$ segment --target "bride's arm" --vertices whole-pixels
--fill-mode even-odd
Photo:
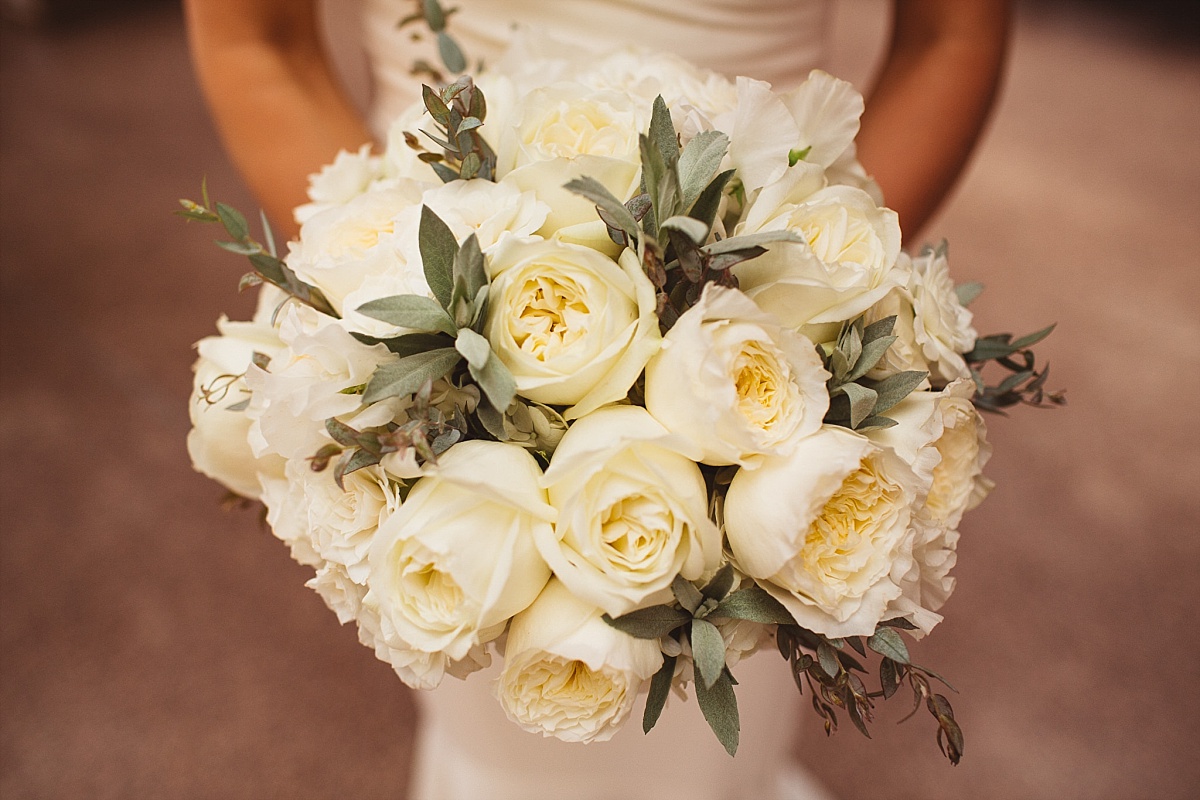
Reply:
[[[858,141],[860,160],[882,187],[888,206],[898,212],[906,237],[918,232],[948,193],[966,163],[994,101],[1004,64],[1010,19],[1009,0],[896,0],[891,44],[879,80],[869,96]]]
[[[192,56],[202,87],[231,158],[281,233],[291,237],[296,231],[291,209],[306,201],[306,176],[330,161],[339,148],[352,150],[372,139],[365,124],[339,86],[323,50],[317,26],[315,0],[185,0]]]

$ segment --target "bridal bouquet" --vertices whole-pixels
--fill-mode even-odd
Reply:
[[[730,754],[739,741],[734,676],[739,661],[760,648],[777,649],[830,731],[842,712],[864,733],[875,703],[907,684],[937,720],[939,745],[957,762],[963,737],[933,672],[911,663],[902,630],[917,638],[933,629],[951,588],[959,521],[991,488],[981,472],[991,452],[978,409],[1054,401],[1028,348],[1044,335],[977,337],[966,306],[980,287],[953,285],[945,247],[903,253],[897,220],[854,157],[862,99],[848,84],[819,71],[787,94],[745,77],[730,81],[664,54],[625,51],[584,58],[544,50],[514,54],[490,73],[425,90],[423,102],[395,123],[382,154],[344,152],[311,181],[310,202],[296,211],[302,232],[284,257],[227,204],[184,201],[184,216],[224,226],[225,246],[253,264],[242,285],[264,284],[251,322],[218,321],[219,334],[199,342],[189,450],[197,468],[242,497],[263,501],[271,529],[315,575],[308,583],[408,685],[428,690],[503,659],[493,693],[513,722],[527,730],[581,743],[612,737],[645,689],[644,730],[652,728],[671,692],[691,692]],[[1008,371],[996,386],[980,374],[988,360]],[[879,689],[864,683],[874,661]]]

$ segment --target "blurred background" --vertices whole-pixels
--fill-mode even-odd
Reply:
[[[308,577],[250,510],[222,510],[222,489],[191,471],[184,448],[194,340],[213,333],[216,316],[249,317],[252,299],[235,294],[242,263],[211,245],[212,232],[170,215],[178,197],[197,195],[203,175],[216,196],[246,210],[256,207],[223,154],[190,73],[180,11],[173,1],[4,0],[0,47],[0,527],[0,795],[6,798],[403,798],[414,706],[401,683],[302,585]],[[989,132],[956,193],[925,236],[950,239],[955,277],[989,285],[973,307],[980,332],[1028,332],[1057,321],[1059,330],[1039,348],[1071,404],[1060,410],[1017,409],[1011,418],[991,418],[993,496],[964,523],[955,593],[937,634],[914,646],[915,658],[948,676],[961,691],[952,701],[966,733],[965,761],[954,769],[941,758],[926,714],[895,726],[906,710],[898,697],[881,710],[870,742],[848,726],[829,740],[806,715],[800,757],[841,798],[1095,798],[1162,800],[1200,797],[1200,643],[1195,620],[1200,594],[1200,86],[1200,2],[1029,2],[1019,5],[1009,75]],[[866,87],[887,26],[881,0],[842,0],[837,8],[833,70]]]

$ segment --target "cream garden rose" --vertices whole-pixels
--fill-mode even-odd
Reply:
[[[471,649],[500,635],[507,620],[532,602],[551,575],[534,543],[535,537],[552,527],[555,515],[538,483],[542,474],[534,458],[518,446],[474,440],[458,443],[440,457],[436,467],[428,467],[397,512],[386,518],[375,535],[369,553],[368,603],[379,611],[381,634],[390,648],[416,650],[446,662],[467,658]]]
[[[557,580],[551,580],[535,602],[512,620],[506,645],[504,666],[495,686],[495,693],[510,720],[526,730],[570,742],[606,741],[616,733],[631,711],[640,686],[660,669],[663,659],[656,640],[637,639],[610,626],[601,619],[601,610],[577,597]]]
[[[654,290],[632,251],[625,250],[617,262],[589,248],[555,241],[519,241],[505,241],[491,256],[488,267],[492,276],[485,332],[493,350],[516,379],[517,394],[540,403],[571,406],[565,415],[568,420],[583,416],[602,405],[624,398],[661,341],[655,309]]]
[[[544,478],[551,504],[559,511],[555,529],[538,529],[536,540],[540,553],[569,591],[615,616],[643,605],[669,601],[669,586],[677,574],[694,581],[718,568],[722,551],[719,532],[707,515],[707,492],[702,475],[694,461],[673,449],[668,432],[643,409],[636,406],[613,406],[600,409],[574,423],[560,442]]]
[[[713,465],[737,464],[753,467],[763,455],[783,455],[801,438],[819,429],[830,402],[825,384],[829,377],[811,341],[785,328],[738,291],[709,284],[697,304],[683,314],[665,337],[659,352],[646,366],[645,408],[666,427],[694,444],[701,451],[700,462]]]
[[[880,300],[906,276],[894,270],[900,251],[900,232],[897,215],[892,210],[878,207],[866,192],[852,187],[834,186],[819,190],[798,203],[786,202],[768,211],[757,205],[748,211],[747,220],[738,233],[773,230],[791,230],[802,236],[807,244],[780,244],[771,246],[768,253],[734,267],[741,289],[765,310],[775,315],[789,328],[851,320]]]
[[[800,442],[788,457],[766,459],[758,470],[740,470],[731,482],[724,506],[724,520],[729,543],[739,566],[786,607],[800,625],[828,636],[870,635],[901,590],[900,582],[911,567],[913,546],[912,505],[922,490],[919,479],[906,462],[895,453],[848,429],[827,425]]]

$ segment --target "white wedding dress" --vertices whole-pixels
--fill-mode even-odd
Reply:
[[[785,663],[771,647],[735,667],[742,739],[736,759],[727,755],[703,719],[693,695],[686,703],[673,695],[656,728],[648,735],[641,733],[641,701],[626,725],[610,742],[571,745],[524,732],[508,720],[490,690],[498,665],[461,682],[448,677],[435,692],[416,692],[420,715],[409,800],[822,800],[830,797],[791,760],[802,702]],[[450,29],[472,63],[495,61],[517,25],[544,31],[554,38],[590,50],[630,43],[674,52],[699,65],[733,76],[742,74],[772,82],[778,89],[798,84],[820,60],[827,21],[826,0],[450,0],[444,5],[459,7]],[[397,29],[396,23],[414,9],[412,0],[362,0],[363,41],[372,84],[371,123],[381,137],[388,123],[419,96],[420,82],[410,74],[416,47],[411,40],[412,28]]]

